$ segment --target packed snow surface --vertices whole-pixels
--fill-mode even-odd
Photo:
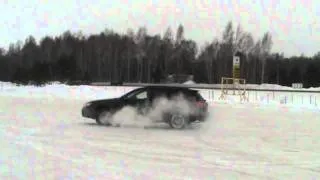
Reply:
[[[16,87],[6,83],[2,88],[0,95],[0,142],[1,146],[0,161],[0,179],[239,179],[316,179],[320,177],[320,130],[320,112],[318,108],[303,108],[276,103],[272,104],[256,103],[224,103],[212,101],[210,105],[210,115],[206,123],[193,125],[184,130],[171,130],[167,124],[149,124],[143,127],[139,126],[139,119],[133,119],[129,110],[119,117],[130,126],[112,127],[97,126],[93,120],[82,118],[80,111],[83,104],[89,100],[118,96],[131,89],[115,88],[107,88],[83,86],[68,86],[59,84],[38,88],[30,86],[24,87]]]

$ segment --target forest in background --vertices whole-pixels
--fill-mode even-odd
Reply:
[[[289,86],[293,83],[301,82],[306,87],[320,87],[320,52],[311,57],[297,56],[285,58],[282,53],[270,53],[273,43],[271,34],[266,31],[260,39],[254,39],[251,33],[243,30],[240,25],[236,26],[230,21],[226,26],[220,39],[216,38],[203,46],[199,47],[195,41],[184,38],[185,28],[181,24],[175,32],[169,27],[163,35],[149,35],[145,27],[141,27],[135,31],[129,28],[126,34],[120,34],[109,29],[97,34],[85,36],[80,32],[72,33],[68,30],[59,36],[53,37],[48,36],[43,37],[38,44],[31,34],[24,43],[20,41],[10,44],[8,50],[0,48],[0,81],[8,81],[23,84],[31,83],[39,85],[54,81],[66,82],[79,81],[84,83],[93,82],[132,82],[155,83],[171,74],[192,74],[196,83],[206,83],[215,84],[220,83],[221,77],[231,77],[233,56],[234,52],[241,52],[240,71],[241,78],[245,78],[247,83],[254,84],[268,83]]]

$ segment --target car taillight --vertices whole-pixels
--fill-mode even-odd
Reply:
[[[202,107],[206,107],[206,105],[207,105],[205,101],[197,101],[196,103],[197,107],[204,108]]]

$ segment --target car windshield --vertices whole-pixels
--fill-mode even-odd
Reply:
[[[128,93],[123,95],[121,98],[125,99],[129,99],[136,96],[138,94],[144,90],[140,88],[137,89],[133,90],[129,92]]]

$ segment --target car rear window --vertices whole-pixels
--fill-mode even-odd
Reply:
[[[194,101],[194,100],[197,101],[205,101],[205,100],[197,90],[186,90],[188,91],[183,91],[183,93],[186,97],[187,98]]]
[[[197,101],[204,101],[205,100],[198,91],[194,90],[190,92],[192,93],[191,94],[195,97]]]

